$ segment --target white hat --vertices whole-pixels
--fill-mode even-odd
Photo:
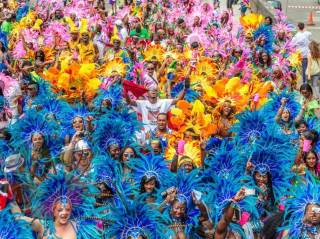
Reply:
[[[23,159],[20,154],[13,154],[6,158],[4,164],[4,171],[5,173],[9,173],[14,171],[18,169],[19,167],[23,165],[24,161],[24,157]]]
[[[75,152],[84,150],[91,149],[91,148],[88,143],[84,140],[79,140],[76,144],[74,148],[74,150]]]

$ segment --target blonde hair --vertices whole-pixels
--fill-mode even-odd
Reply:
[[[319,59],[320,57],[320,50],[319,43],[318,43],[315,41],[311,41],[309,45],[310,53],[312,58],[315,59]]]

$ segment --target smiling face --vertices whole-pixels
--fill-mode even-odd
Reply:
[[[124,162],[131,158],[134,158],[135,156],[134,150],[133,149],[129,147],[130,148],[126,148],[123,153],[122,157],[122,161]]]
[[[167,116],[164,114],[159,114],[157,118],[157,126],[159,130],[165,130],[167,127]]]
[[[297,126],[297,131],[300,135],[301,134],[306,131],[308,130],[306,129],[308,129],[306,124],[304,123],[300,123],[298,127]]]
[[[225,102],[223,105],[222,111],[222,115],[224,116],[228,116],[230,115],[232,110],[231,103],[229,102]]]
[[[185,162],[182,166],[186,173],[190,173],[193,169],[193,165],[192,162]]]
[[[57,202],[54,207],[53,209],[54,221],[59,224],[62,225],[66,225],[68,222],[70,218],[72,210],[72,208],[71,204],[67,202],[68,203]]]
[[[79,117],[75,117],[73,120],[72,124],[73,128],[76,132],[83,131],[84,127],[84,125],[83,118]]]
[[[255,180],[258,187],[266,186],[268,182],[268,178],[267,174],[261,174],[258,172],[257,171],[254,175]]]
[[[154,190],[156,186],[156,180],[157,179],[154,178],[150,179],[151,180],[145,182],[143,185],[144,191],[147,193],[152,193]]]
[[[88,33],[84,32],[83,34],[82,32],[81,39],[84,43],[88,43],[90,38]]]
[[[89,149],[84,149],[79,151],[78,151],[74,153],[74,156],[79,165],[80,166],[84,168],[89,166],[92,158],[92,151]]]
[[[305,222],[312,225],[313,226],[318,226],[320,223],[320,206],[315,204],[308,204],[305,211],[305,216],[304,218]]]
[[[32,137],[32,144],[33,148],[37,149],[41,149],[44,144],[44,140],[43,136],[39,133],[35,133]]]
[[[304,89],[305,90],[301,90],[300,92],[303,97],[307,99],[308,98],[313,94],[308,90]]]
[[[179,218],[183,217],[186,211],[186,207],[185,204],[180,202],[176,200],[176,202],[175,200],[172,206],[171,213],[171,214],[173,218]]]
[[[313,169],[316,167],[317,161],[316,155],[312,152],[309,152],[307,155],[306,160],[306,164],[308,168]]]
[[[119,145],[115,144],[111,145],[109,148],[109,152],[112,158],[114,159],[118,159],[120,155],[120,149]]]
[[[282,113],[281,118],[283,121],[288,122],[290,119],[290,111],[287,109],[285,109]]]

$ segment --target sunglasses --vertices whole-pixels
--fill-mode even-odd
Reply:
[[[88,152],[76,152],[77,155],[84,157],[87,157],[92,153]]]
[[[134,153],[124,153],[123,156],[127,158],[133,158],[134,157]]]
[[[147,68],[147,70],[154,70],[154,68]]]

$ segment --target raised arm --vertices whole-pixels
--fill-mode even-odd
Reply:
[[[287,101],[287,100],[286,98],[282,98],[281,100],[281,104],[280,108],[279,108],[276,116],[275,119],[276,122],[279,123],[281,119],[281,116],[282,114]]]
[[[21,215],[21,210],[15,201],[10,203],[11,209],[11,213],[13,214],[17,214],[17,216],[15,216],[15,220],[22,220],[27,222],[30,223],[31,226],[33,231],[38,233],[41,235],[43,235],[43,231],[44,231],[43,227],[39,219],[32,218],[25,216]]]
[[[242,200],[245,196],[245,190],[246,189],[242,188],[237,193],[234,198],[231,199],[231,203],[229,204],[225,210],[225,211],[216,228],[214,239],[223,239],[225,238],[228,231],[228,227],[232,220],[234,214],[235,208],[234,204],[236,204]]]
[[[136,101],[131,99],[128,94],[127,92],[125,98],[126,96],[126,99],[127,103],[132,106],[137,106],[137,102]]]

